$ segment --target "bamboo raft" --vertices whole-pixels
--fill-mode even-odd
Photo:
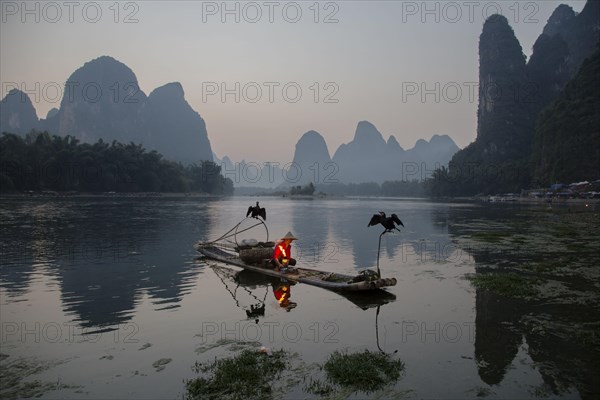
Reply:
[[[265,275],[285,279],[289,281],[303,283],[340,292],[347,292],[370,291],[396,285],[397,281],[395,278],[382,278],[375,273],[360,273],[355,276],[305,268],[290,268],[286,271],[278,271],[269,265],[265,265],[264,258],[269,258],[272,253],[272,248],[268,245],[244,249],[231,249],[225,250],[214,242],[206,243],[199,242],[196,246],[197,251],[207,258],[235,266]]]

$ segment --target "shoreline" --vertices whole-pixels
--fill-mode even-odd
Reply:
[[[147,192],[130,192],[86,193],[56,192],[35,192],[33,193],[6,193],[0,194],[0,199],[5,198],[32,198],[55,199],[80,198],[219,198],[228,197],[230,196],[201,193],[185,193],[179,192],[175,193]]]
[[[33,198],[54,199],[77,198],[175,198],[199,198],[203,199],[214,198],[241,197],[269,197],[294,200],[331,200],[348,199],[360,200],[367,199],[390,200],[412,200],[438,202],[470,202],[496,204],[509,204],[554,205],[595,205],[600,204],[600,198],[585,199],[577,198],[542,198],[516,197],[509,200],[500,199],[492,200],[487,196],[481,197],[439,197],[377,196],[333,195],[302,195],[258,194],[220,195],[204,193],[187,193],[179,192],[175,193],[159,192],[114,192],[92,193],[41,191],[42,192],[19,193],[0,193],[0,199],[7,198]]]
[[[547,205],[577,204],[600,204],[600,198],[585,199],[577,198],[538,198],[520,197],[513,200],[501,200],[491,201],[486,198],[478,198],[478,200],[484,202],[493,204],[500,203],[504,204],[517,203]]]

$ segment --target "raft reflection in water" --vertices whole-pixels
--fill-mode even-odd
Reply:
[[[248,319],[257,319],[265,316],[265,305],[268,291],[272,290],[275,299],[281,307],[289,311],[299,304],[295,301],[291,301],[291,287],[297,284],[279,278],[271,277],[247,270],[238,271],[234,269],[217,264],[211,264],[211,268],[219,278],[236,303],[237,307],[243,309]],[[365,310],[381,306],[395,301],[396,296],[390,292],[380,289],[367,292],[334,292],[345,298],[361,309]],[[243,297],[238,295],[244,293]]]

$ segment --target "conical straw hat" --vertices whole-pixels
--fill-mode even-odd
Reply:
[[[293,240],[297,240],[297,238],[290,232],[288,232],[285,236],[281,238],[281,240],[288,239]]]

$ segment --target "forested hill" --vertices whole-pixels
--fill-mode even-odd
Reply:
[[[568,82],[574,80],[584,60],[594,54],[598,41],[598,28],[600,24],[600,1],[588,0],[580,14],[575,13],[571,7],[562,5],[555,10],[535,44],[530,59],[526,60],[522,48],[506,18],[499,15],[490,16],[484,24],[479,43],[479,81],[480,85],[477,134],[475,141],[454,155],[448,167],[437,170],[430,185],[434,195],[457,196],[515,192],[553,182],[569,183],[598,178],[598,153],[594,153],[597,132],[598,108],[593,97],[593,90],[597,88],[597,73],[590,64],[580,80],[590,83],[584,87],[573,83],[568,93],[563,94]],[[561,100],[553,104],[560,94]],[[551,110],[541,115],[544,109]],[[573,125],[567,129],[567,122]]]
[[[212,151],[205,121],[187,102],[183,86],[178,82],[172,82],[155,89],[147,96],[138,84],[138,80],[133,70],[123,63],[109,56],[102,56],[85,63],[67,78],[59,109],[52,109],[44,119],[39,119],[28,95],[20,90],[11,90],[0,104],[0,133],[5,132],[24,135],[32,130],[43,130],[62,136],[71,135],[83,142],[93,143],[100,139],[110,143],[115,140],[125,143],[142,143],[147,150],[155,150],[169,159],[186,164],[203,160],[212,160]]]
[[[95,144],[83,143],[71,136],[62,137],[43,132],[31,132],[24,137],[6,132],[0,138],[0,191],[5,192],[37,190],[86,192],[90,193],[107,192],[196,192],[219,195],[233,194],[233,182],[222,176],[220,166],[208,161],[203,161],[200,165],[194,164],[185,167],[181,164],[164,159],[162,155],[155,151],[148,151],[138,144],[125,144],[115,141],[109,144],[99,139]]]
[[[540,185],[562,182],[568,183],[583,180],[597,180],[600,173],[600,89],[600,46],[591,57],[585,60],[580,70],[574,79],[570,81],[557,99],[540,114],[535,132],[532,158],[535,168],[534,178],[536,183]]]

